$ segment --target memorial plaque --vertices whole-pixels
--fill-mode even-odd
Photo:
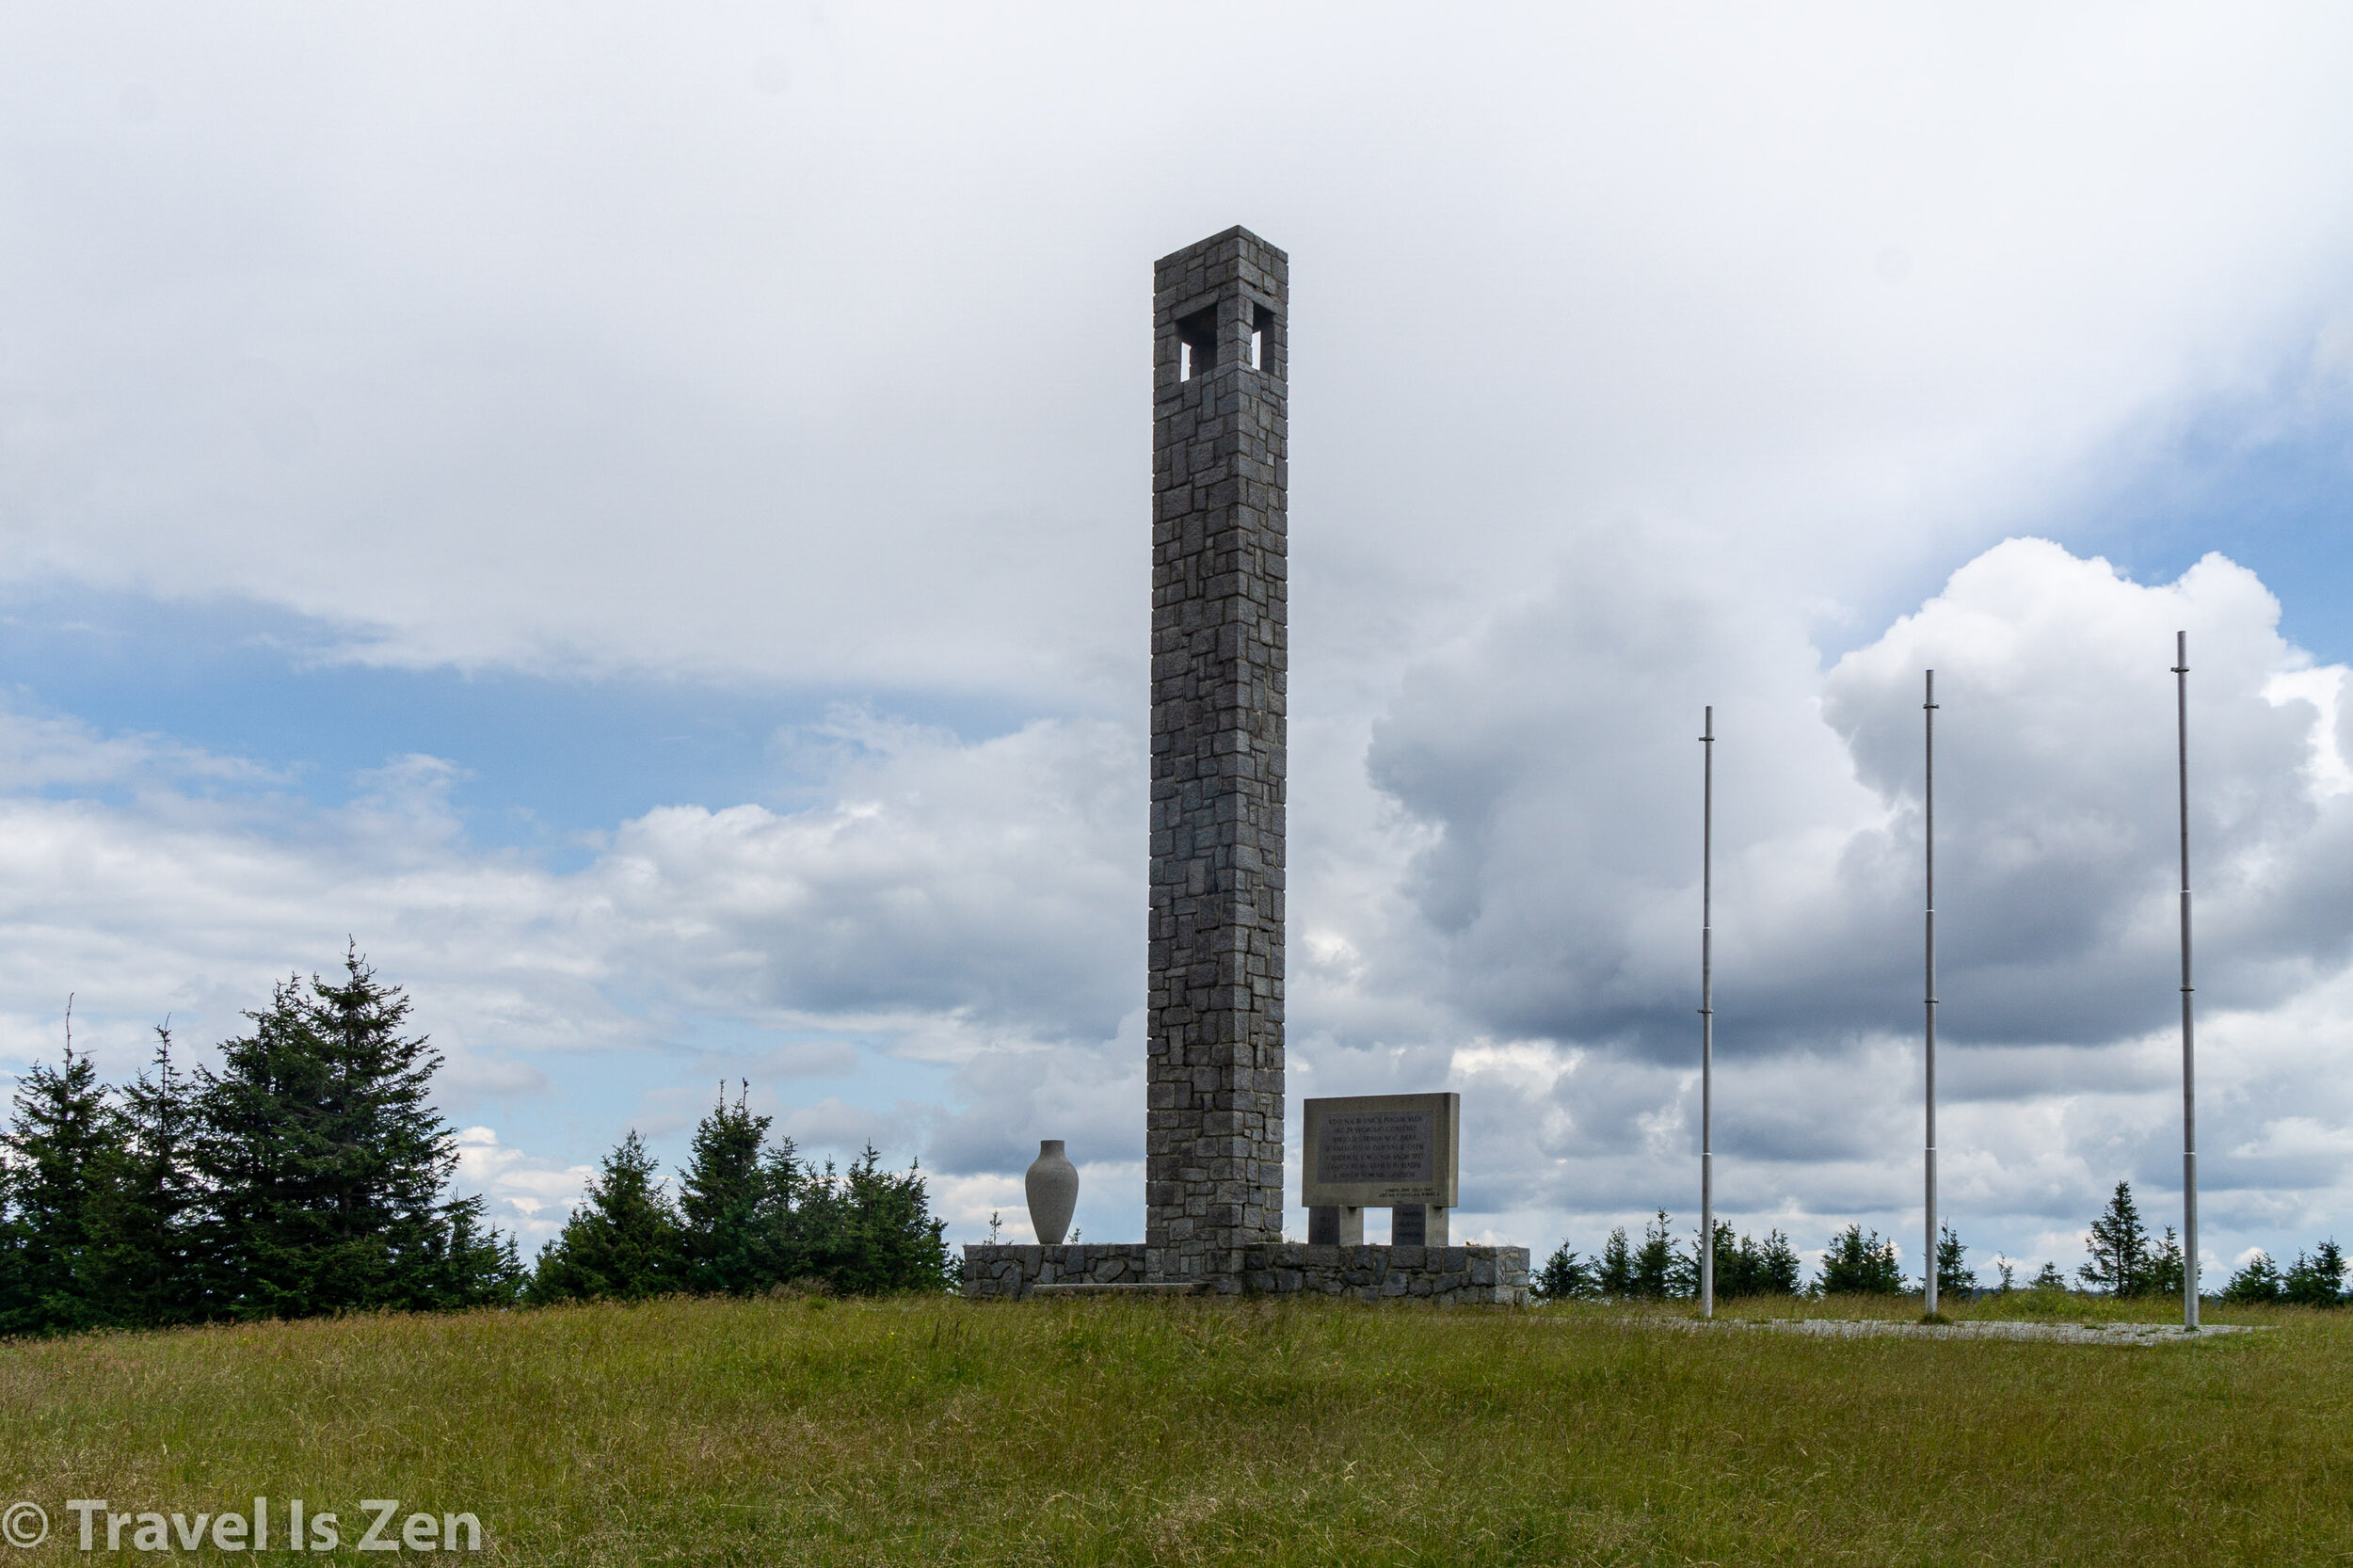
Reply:
[[[1304,1103],[1303,1203],[1311,1208],[1325,1206],[1351,1208],[1422,1205],[1450,1208],[1457,1202],[1459,1094],[1444,1093],[1307,1099]]]

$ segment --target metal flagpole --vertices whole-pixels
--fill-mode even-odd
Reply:
[[[2181,883],[2180,892],[2182,1042],[2183,1064],[2185,1215],[2184,1256],[2185,1330],[2195,1331],[2200,1327],[2199,1260],[2197,1209],[2197,1160],[2195,1125],[2193,1001],[2187,772],[2186,680],[2186,632],[2177,632],[2177,700]]]
[[[1700,1293],[1703,1317],[1712,1318],[1714,1299],[1712,1172],[1712,705],[1705,708],[1702,741],[1704,751],[1702,976],[1701,981],[1702,1055],[1702,1236],[1700,1264]]]
[[[1933,838],[1933,715],[1936,709],[1932,669],[1926,672],[1924,705],[1925,789],[1924,792],[1925,924],[1925,1312],[1934,1315],[1938,1310],[1938,1249],[1939,1245],[1935,1074],[1937,1004]]]

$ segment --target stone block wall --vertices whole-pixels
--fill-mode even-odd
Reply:
[[[1282,1242],[1248,1249],[1244,1284],[1251,1293],[1318,1295],[1369,1302],[1423,1300],[1437,1304],[1525,1304],[1529,1300],[1529,1251],[1525,1247],[1483,1245],[1432,1247],[1377,1245],[1341,1246]]]
[[[1144,1280],[1145,1248],[1140,1242],[1059,1245],[968,1244],[964,1247],[964,1295],[968,1299],[1021,1299],[1041,1284],[1088,1283],[1128,1284]]]
[[[1288,661],[1287,413],[1288,257],[1239,227],[1162,258],[1155,267],[1152,683],[1147,1021],[1146,1242],[1151,1278],[1240,1291],[1246,1246],[1279,1240],[1283,1215],[1283,951]]]
[[[1424,1302],[1433,1304],[1525,1304],[1529,1299],[1529,1249],[1506,1246],[1420,1247],[1378,1245],[1333,1246],[1277,1241],[1247,1248],[1238,1285],[1250,1293],[1281,1296],[1320,1296],[1367,1302]],[[1018,1300],[1030,1295],[1037,1285],[1077,1283],[1128,1284],[1144,1279],[1145,1248],[1126,1243],[1055,1246],[971,1244],[965,1247],[965,1295],[969,1299]]]

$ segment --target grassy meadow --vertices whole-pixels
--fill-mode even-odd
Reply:
[[[0,1559],[82,1561],[68,1497],[106,1497],[112,1512],[245,1510],[256,1494],[337,1512],[346,1555],[365,1527],[360,1498],[481,1516],[485,1561],[914,1564],[2308,1563],[2353,1558],[2353,1314],[2213,1309],[2211,1320],[2265,1322],[2269,1332],[2156,1350],[1990,1341],[1836,1339],[1689,1325],[1689,1312],[1592,1306],[1440,1311],[1193,1300],[1009,1304],[780,1298],[314,1321],[0,1345],[0,1502],[36,1500],[53,1521],[47,1543]],[[1794,1305],[1734,1306],[1727,1315],[1903,1315],[1903,1304]],[[2067,1300],[2057,1309],[2077,1316],[2163,1318],[2167,1305]],[[2013,1296],[2005,1316],[2052,1310]]]

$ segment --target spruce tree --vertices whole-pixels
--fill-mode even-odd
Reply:
[[[0,1334],[28,1335],[74,1332],[113,1321],[115,1306],[104,1287],[101,1237],[106,1180],[122,1141],[122,1126],[87,1053],[75,1053],[69,1038],[60,1066],[37,1064],[19,1081],[9,1130],[0,1138],[8,1157],[0,1166],[10,1226],[10,1266],[0,1318]]]
[[[763,1160],[763,1147],[771,1118],[747,1112],[744,1084],[732,1107],[726,1100],[723,1085],[717,1104],[696,1128],[689,1165],[680,1183],[680,1208],[686,1266],[684,1287],[699,1293],[748,1294],[787,1278],[793,1268],[789,1223],[792,1185],[788,1179],[779,1192],[779,1166],[773,1153]],[[791,1168],[792,1145],[787,1139],[781,1148],[785,1171]]]
[[[1596,1285],[1600,1294],[1612,1301],[1626,1301],[1634,1294],[1635,1271],[1629,1240],[1624,1227],[1614,1227],[1606,1240],[1596,1276]]]
[[[819,1223],[818,1208],[808,1201],[819,1179],[815,1172],[799,1160],[793,1141],[781,1137],[764,1149],[760,1160],[762,1206],[759,1224],[760,1270],[763,1283],[772,1286],[812,1277],[813,1260],[818,1249],[811,1226]],[[992,1214],[992,1233],[996,1227],[996,1217]]]
[[[1547,1259],[1532,1282],[1534,1295],[1543,1301],[1565,1301],[1584,1298],[1594,1293],[1593,1269],[1590,1263],[1581,1259],[1564,1241]]]
[[[1695,1270],[1695,1262],[1673,1244],[1669,1215],[1662,1208],[1645,1228],[1643,1242],[1634,1256],[1632,1294],[1643,1300],[1664,1300],[1691,1294],[1696,1283],[1690,1279]]]
[[[2180,1240],[2172,1227],[2168,1224],[2157,1241],[2150,1250],[2141,1283],[2141,1293],[2161,1296],[2181,1297],[2185,1290],[2185,1258]]]
[[[2345,1298],[2344,1288],[2345,1258],[2333,1239],[2323,1241],[2309,1257],[2301,1252],[2281,1279],[2281,1299],[2297,1304],[2332,1307],[2344,1304]]]
[[[1720,1301],[1755,1293],[1749,1287],[1743,1259],[1731,1226],[1727,1222],[1716,1221],[1713,1241],[1714,1292]],[[1701,1240],[1695,1231],[1692,1243],[1691,1267],[1695,1294]]]
[[[1795,1296],[1800,1293],[1801,1287],[1801,1262],[1785,1234],[1775,1228],[1756,1250],[1753,1276],[1759,1286],[1758,1294]]]
[[[1815,1288],[1822,1295],[1843,1294],[1900,1295],[1904,1281],[1893,1240],[1882,1240],[1875,1231],[1865,1233],[1858,1224],[1831,1238]]]
[[[31,1314],[32,1298],[26,1268],[26,1240],[24,1229],[15,1213],[6,1169],[0,1167],[0,1337],[32,1332],[25,1324]]]
[[[2258,1250],[2228,1281],[2222,1292],[2222,1299],[2235,1304],[2274,1304],[2283,1299],[2285,1281],[2274,1260],[2265,1252]]]
[[[944,1240],[945,1222],[932,1216],[920,1170],[885,1171],[871,1144],[846,1170],[811,1170],[800,1161],[791,1139],[767,1140],[770,1118],[749,1112],[744,1090],[729,1104],[723,1091],[698,1127],[675,1206],[662,1188],[653,1160],[634,1131],[611,1155],[560,1236],[543,1248],[526,1298],[535,1302],[601,1298],[631,1299],[673,1291],[745,1294],[802,1280],[842,1295],[941,1290],[960,1282]]]
[[[145,1071],[120,1093],[122,1135],[108,1161],[100,1226],[101,1270],[119,1321],[148,1326],[197,1320],[208,1313],[197,1269],[193,1232],[198,1194],[190,1165],[196,1112],[191,1082],[173,1064],[169,1027],[159,1026],[152,1076]]]
[[[687,1289],[689,1279],[680,1224],[640,1136],[632,1129],[603,1161],[600,1176],[589,1182],[582,1205],[574,1209],[560,1235],[542,1249],[526,1297],[539,1303],[571,1300],[636,1300]]]
[[[353,949],[341,983],[294,978],[278,985],[267,1010],[247,1013],[251,1032],[223,1044],[220,1068],[200,1070],[194,1164],[207,1190],[207,1211],[199,1238],[207,1288],[216,1310],[240,1318],[290,1317],[343,1310],[434,1306],[448,1298],[453,1283],[453,1224],[478,1222],[478,1201],[440,1202],[456,1160],[452,1132],[427,1099],[430,1078],[442,1061],[423,1037],[402,1034],[409,1004],[399,988],[383,985]]]
[[[1936,1261],[1938,1289],[1941,1295],[1973,1293],[1978,1288],[1976,1271],[1964,1265],[1966,1247],[1948,1224],[1941,1227]]]
[[[2120,1181],[2105,1210],[2092,1222],[2087,1248],[2091,1260],[2077,1271],[2085,1285],[2121,1298],[2139,1294],[2149,1288],[2152,1259],[2148,1234],[2138,1214],[2127,1182]]]
[[[484,1224],[484,1200],[476,1194],[443,1205],[443,1224],[435,1233],[415,1274],[418,1290],[410,1304],[426,1309],[448,1310],[511,1305],[520,1298],[529,1276],[519,1256],[513,1237]]]
[[[1716,1293],[1719,1299],[1797,1294],[1801,1287],[1801,1265],[1785,1236],[1776,1228],[1760,1243],[1745,1233],[1734,1243],[1729,1224],[1718,1222]]]
[[[1765,1241],[1744,1233],[1738,1240],[1732,1240],[1732,1226],[1718,1219],[1716,1225],[1716,1300],[1725,1302],[1748,1295],[1798,1295],[1798,1277],[1801,1274],[1797,1254],[1781,1231],[1765,1231]]]
[[[943,1221],[931,1218],[925,1186],[916,1167],[900,1174],[880,1170],[878,1153],[870,1144],[838,1179],[829,1162],[823,1177],[803,1183],[798,1208],[810,1273],[840,1293],[862,1295],[945,1289],[950,1273]]]

